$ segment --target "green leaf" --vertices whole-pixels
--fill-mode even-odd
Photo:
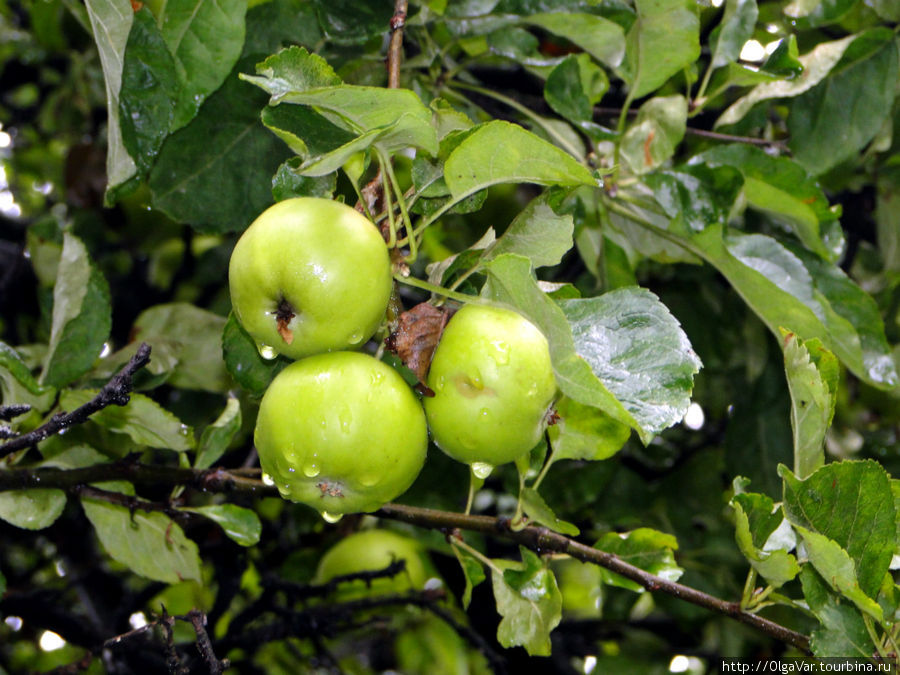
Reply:
[[[195,117],[203,101],[222,84],[235,64],[242,51],[245,32],[244,20],[247,7],[247,0],[166,0],[157,16],[162,35],[174,60],[179,77],[180,93],[172,125],[173,130],[182,127]]]
[[[517,563],[507,560],[493,560],[491,575],[497,610],[502,617],[498,628],[497,639],[503,647],[523,646],[530,656],[549,656],[551,648],[550,633],[561,621],[562,599],[553,574],[533,552],[520,547],[523,563]]]
[[[803,72],[799,76],[789,80],[781,80],[759,84],[747,94],[736,101],[723,113],[715,123],[716,127],[734,124],[741,120],[757,103],[770,99],[795,97],[812,88],[822,81],[841,58],[844,52],[856,37],[852,35],[838,40],[820,43],[798,59],[803,68]]]
[[[634,172],[640,174],[649,171],[670,159],[681,142],[685,133],[688,108],[686,99],[680,94],[666,97],[655,97],[647,101],[640,109],[636,120],[629,126],[622,140],[621,149],[622,156]]]
[[[187,507],[180,510],[199,514],[219,524],[227,536],[241,546],[252,546],[259,542],[262,528],[259,518],[254,511],[232,504],[219,504],[196,507]]]
[[[266,127],[287,144],[291,150],[305,160],[307,160],[326,155],[359,140],[354,134],[332,123],[307,106],[281,105],[273,107],[268,105],[262,112],[261,119]]]
[[[700,54],[699,35],[700,24],[695,3],[688,0],[635,0],[637,18],[628,32],[626,39],[626,54],[621,73],[631,88],[631,97],[640,98],[654,91],[664,84],[668,79],[699,58]]]
[[[520,491],[519,497],[523,509],[530,519],[537,522],[551,530],[565,535],[576,536],[580,533],[579,529],[573,524],[558,518],[551,508],[536,490],[529,488],[525,488]]]
[[[220,336],[225,325],[225,318],[187,303],[170,303],[151,307],[140,314],[132,327],[132,341],[149,343],[155,355],[158,346],[168,349],[170,353],[177,356],[177,362],[167,382],[175,387],[219,393],[228,390],[229,380],[219,349]]]
[[[255,70],[258,77],[242,75],[243,79],[253,82],[269,93],[275,100],[292,91],[298,92],[341,84],[341,79],[334,71],[327,61],[317,54],[311,54],[303,47],[291,46],[276,53],[257,64]]]
[[[836,219],[841,214],[830,207],[826,196],[814,179],[797,163],[788,158],[770,156],[762,150],[742,143],[718,147],[695,156],[691,161],[693,166],[732,167],[741,173],[744,179],[744,196],[751,207],[771,216],[777,221],[786,224],[807,248],[828,260],[835,261],[843,251],[843,238],[833,241],[827,240],[823,224]]]
[[[30,530],[39,530],[51,526],[62,513],[66,504],[66,495],[61,489],[34,489],[0,492],[0,518],[17,527]]]
[[[859,582],[856,567],[849,555],[837,542],[823,535],[796,525],[795,529],[803,539],[809,561],[834,590],[854,603],[859,610],[871,616],[880,622],[884,619],[882,609],[874,599],[862,589]]]
[[[185,536],[180,526],[162,513],[135,511],[133,515],[128,508],[97,499],[82,498],[81,503],[105,550],[113,559],[129,568],[135,573],[146,578],[171,584],[187,580],[193,580],[202,583],[200,561],[196,544]]]
[[[463,609],[468,609],[474,587],[483,582],[486,578],[484,568],[481,562],[458,546],[452,546],[453,551],[459,561],[465,582],[465,587],[461,600]]]
[[[630,436],[630,428],[597,409],[583,405],[565,396],[554,404],[560,419],[547,429],[553,452],[551,462],[563,459],[600,460],[609,458],[621,449]]]
[[[854,6],[858,4],[859,0],[820,0],[813,2],[806,0],[793,0],[784,9],[784,14],[790,18],[792,25],[796,25],[800,30],[836,22],[846,15]]]
[[[254,340],[242,327],[232,312],[225,325],[222,335],[222,349],[227,370],[240,386],[255,396],[262,396],[271,381],[290,361],[280,355],[273,359],[265,359],[261,356]]]
[[[15,381],[29,392],[37,396],[47,393],[50,389],[39,384],[32,374],[31,371],[18,353],[10,346],[0,340],[0,368],[5,369]],[[15,401],[4,399],[8,404]],[[4,382],[0,378],[0,386]]]
[[[276,202],[295,197],[317,197],[327,199],[331,199],[337,187],[337,178],[336,174],[318,177],[310,177],[301,174],[300,169],[302,162],[301,157],[293,157],[282,164],[273,178],[272,185],[272,193]]]
[[[111,313],[109,289],[105,279],[89,260],[88,253],[83,243],[71,233],[66,232],[53,297],[53,309],[51,333],[41,383],[59,387],[70,383],[88,371],[100,352],[111,328]]]
[[[758,15],[758,9],[756,0],[726,0],[723,18],[710,37],[712,52],[711,67],[718,68],[738,60],[744,44],[752,37]]]
[[[780,40],[775,48],[760,68],[760,70],[773,75],[790,79],[801,75],[804,69],[804,65],[800,62],[796,36],[792,34]]]
[[[597,182],[586,167],[580,164],[570,155],[519,126],[506,122],[496,120],[476,127],[450,154],[445,163],[445,179],[451,193],[456,201],[495,184],[513,182],[526,182],[544,185],[560,185],[565,186],[588,185],[595,186]]]
[[[678,543],[674,536],[649,528],[639,528],[632,531],[623,533],[610,532],[603,535],[592,547],[615,555],[622,560],[645,571],[670,581],[677,581],[685,571],[675,563],[674,551],[678,549]],[[617,574],[604,569],[602,572],[605,583],[641,593],[645,590],[642,586]]]
[[[653,293],[645,289],[630,287],[615,290],[594,298],[566,300],[560,304],[570,324],[577,353],[588,362],[596,375],[624,406],[639,424],[638,431],[644,441],[681,420],[689,407],[694,375],[699,371],[701,363],[679,323]]]
[[[505,254],[515,254],[529,258],[535,268],[559,264],[563,257],[573,246],[574,223],[571,215],[557,213],[559,196],[550,191],[532,200],[515,218],[502,235],[494,243],[487,247],[481,260],[485,262]]]
[[[237,398],[229,396],[224,409],[215,422],[205,428],[200,439],[193,467],[200,469],[207,469],[217,462],[225,452],[235,436],[241,429],[242,419],[240,404]]]
[[[481,294],[514,308],[538,327],[548,340],[555,376],[561,391],[577,402],[601,409],[614,419],[641,432],[641,428],[636,420],[594,374],[589,364],[575,352],[575,344],[567,318],[560,307],[541,291],[533,277],[528,259],[512,254],[504,254],[484,265],[488,278]]]
[[[781,510],[775,508],[771,498],[765,495],[748,493],[735,496],[731,503],[735,516],[735,540],[739,549],[755,570],[766,579],[769,584],[777,588],[795,578],[800,571],[796,558],[785,549],[767,549],[766,544],[769,537],[783,521]]]
[[[544,98],[553,110],[562,116],[574,122],[593,120],[593,106],[599,101],[609,88],[609,80],[604,71],[590,60],[589,56],[585,54],[568,56],[553,69],[547,77],[544,88]]]
[[[893,555],[897,530],[893,495],[888,477],[884,469],[873,460],[860,461],[845,461],[826,465],[804,480],[797,479],[785,466],[779,466],[779,474],[784,480],[784,512],[789,521],[803,535],[809,548],[814,546],[819,564],[810,550],[810,559],[829,584],[840,583],[841,589],[850,588],[857,578],[861,592],[871,598],[875,598]],[[833,583],[830,575],[842,573],[841,581]]]
[[[200,229],[218,232],[242,230],[260,213],[272,203],[270,178],[289,154],[288,149],[259,122],[259,111],[265,106],[265,95],[231,74],[218,91],[209,97],[192,122],[167,138],[149,178],[153,205],[178,222],[188,223]]]
[[[156,448],[169,449],[180,452],[195,448],[195,442],[191,428],[184,424],[176,417],[147,396],[132,393],[126,406],[111,405],[90,416],[91,421],[115,433],[126,434],[135,444]],[[60,404],[64,410],[71,411],[91,400],[96,395],[97,390],[65,390],[61,395]]]
[[[854,156],[875,136],[890,113],[895,94],[895,86],[898,76],[898,50],[893,31],[885,27],[879,27],[858,35],[828,77],[816,86],[793,100],[788,118],[790,145],[796,160],[813,174],[819,174]],[[848,107],[849,101],[866,103]],[[828,144],[821,141],[825,138],[829,139]]]
[[[896,22],[900,21],[900,6],[893,0],[872,0],[870,5],[878,15],[887,20]]]
[[[698,232],[713,224],[725,225],[728,221],[733,207],[744,184],[744,180],[738,171],[728,166],[712,168],[703,164],[682,166],[669,170],[658,171],[645,175],[644,182],[652,189],[656,200],[671,219],[678,219],[691,230]]]
[[[151,168],[162,144],[169,132],[179,94],[176,66],[150,10],[145,7],[135,13],[124,57],[118,117],[124,144],[142,175]]]
[[[828,586],[817,571],[807,564],[801,571],[800,578],[804,596],[809,607],[821,623],[821,627],[813,632],[811,638],[811,646],[815,656],[847,658],[853,656],[869,659],[876,651],[862,616],[853,605],[843,602]]]
[[[124,146],[119,120],[119,101],[124,63],[124,55],[134,15],[131,3],[127,0],[85,0],[94,39],[98,49],[105,82],[107,103],[107,148],[106,171],[109,188],[121,185],[133,177],[137,169],[136,164]]]
[[[537,13],[523,19],[526,23],[537,26],[565,38],[580,47],[600,61],[613,68],[619,67],[625,54],[625,36],[621,26],[611,20],[592,14],[573,12],[571,13]]]
[[[379,37],[388,29],[394,6],[387,3],[374,3],[362,0],[313,0],[321,28],[330,40],[343,45],[360,44],[372,38]]]
[[[833,418],[840,373],[837,358],[815,338],[802,343],[794,334],[781,329],[786,373],[792,401],[791,418],[794,442],[794,471],[798,478],[804,479],[824,464],[824,446],[825,436]]]

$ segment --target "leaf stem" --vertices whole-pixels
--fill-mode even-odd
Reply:
[[[437,295],[449,298],[464,303],[488,304],[488,302],[480,297],[456,292],[444,288],[414,277],[405,277],[395,273],[394,278],[397,282],[427,291]]]

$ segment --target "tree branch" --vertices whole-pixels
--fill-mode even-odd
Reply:
[[[542,527],[530,526],[518,531],[510,530],[508,519],[457,513],[397,504],[386,504],[374,515],[449,533],[460,529],[504,537],[538,552],[550,551],[564,553],[580,560],[598,565],[632,580],[651,592],[662,592],[690,603],[730,617],[809,654],[809,638],[772,621],[741,609],[739,603],[726,601],[690,587],[666,580],[627,563],[614,555],[591,547]],[[126,480],[137,485],[168,487],[182,485],[208,492],[231,492],[252,493],[262,496],[274,496],[278,494],[274,487],[267,486],[259,480],[220,469],[199,470],[187,468],[149,465],[125,460],[118,462],[68,470],[49,468],[16,468],[0,471],[0,492],[40,487],[66,489],[76,493],[85,484],[111,480]]]
[[[142,343],[135,354],[125,366],[105,384],[94,398],[70,413],[62,412],[56,414],[43,425],[32,431],[0,445],[0,458],[24,448],[30,447],[72,425],[83,423],[93,414],[110,405],[124,406],[129,402],[133,384],[133,375],[150,361],[150,345]]]

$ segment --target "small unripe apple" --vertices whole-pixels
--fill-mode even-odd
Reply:
[[[535,447],[545,429],[547,413],[557,391],[547,340],[538,328],[516,312],[502,308],[480,305],[466,305],[450,319],[435,351],[426,382],[435,395],[424,400],[427,420],[436,444],[447,454],[461,462],[486,465],[482,470],[514,460]]]
[[[246,229],[234,248],[229,265],[229,285],[234,313],[246,331],[260,344],[294,359],[322,352],[358,348],[372,336],[382,320],[390,297],[392,283],[390,259],[386,245],[377,228],[353,208],[329,199],[303,197],[284,200],[267,209]]]
[[[258,414],[254,438],[263,472],[277,487],[284,498],[309,505],[328,517],[346,513],[371,512],[406,491],[418,475],[424,463],[427,446],[427,430],[423,410],[416,396],[395,369],[371,356],[356,352],[333,352],[312,356],[290,364],[275,377],[263,397]]]
[[[374,529],[357,532],[346,537],[326,552],[318,566],[314,581],[320,584],[339,576],[369,571],[382,570],[395,561],[405,560],[405,571],[390,577],[379,577],[367,583],[363,580],[341,583],[338,596],[345,601],[365,596],[402,593],[411,590],[421,590],[429,578],[435,574],[420,544],[415,540],[391,531],[380,529]]]

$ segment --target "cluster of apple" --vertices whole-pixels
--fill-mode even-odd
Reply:
[[[358,212],[339,202],[316,198],[293,198],[270,207],[249,226],[235,246],[228,269],[233,312],[264,353],[279,353],[296,360],[277,375],[262,398],[255,431],[255,441],[265,478],[274,482],[285,498],[310,505],[329,519],[345,513],[373,511],[407,490],[424,466],[429,428],[436,445],[452,457],[486,473],[492,466],[514,460],[539,442],[556,389],[546,338],[528,320],[508,309],[468,303],[449,320],[434,355],[426,382],[435,395],[424,399],[424,406],[394,367],[357,350],[369,340],[383,320],[391,292],[392,272],[388,249],[376,226]]]

